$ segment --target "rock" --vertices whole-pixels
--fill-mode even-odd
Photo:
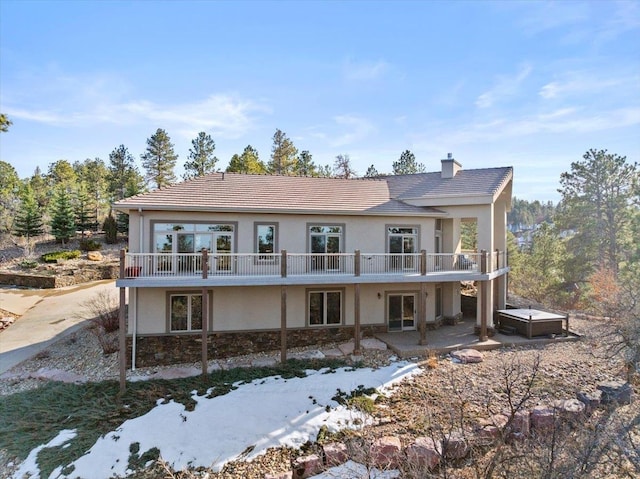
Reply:
[[[197,375],[202,373],[202,369],[195,367],[169,367],[171,368],[162,369],[153,375],[153,379],[168,379],[166,380],[197,376]]]
[[[322,351],[326,358],[337,358],[342,357],[344,356],[343,352],[339,349],[337,348],[333,348],[335,349],[330,349]]]
[[[587,392],[581,391],[577,393],[577,399],[585,404],[585,412],[590,413],[599,407],[601,403],[602,397],[602,390],[597,390],[594,392]]]
[[[348,459],[347,445],[337,442],[333,442],[324,445],[323,448],[325,463],[328,466],[336,466],[345,463]]]
[[[365,338],[360,341],[361,348],[365,350],[387,350],[387,345],[383,342],[375,338]]]
[[[553,428],[555,421],[555,410],[552,408],[541,406],[537,406],[532,409],[530,413],[530,424],[532,429],[539,433],[543,433],[548,431]]]
[[[310,477],[318,473],[322,470],[322,464],[321,460],[319,456],[315,454],[311,454],[309,455],[300,457],[295,460],[293,464],[293,477],[302,479]]]
[[[310,360],[317,359],[324,359],[325,357],[321,351],[317,350],[310,350],[308,351],[297,352],[290,355],[291,359],[306,359]]]
[[[444,457],[448,459],[460,459],[465,458],[469,451],[469,447],[464,435],[461,431],[452,431],[442,442],[442,449]]]
[[[75,373],[58,369],[42,368],[35,372],[36,373],[32,373],[28,376],[34,379],[41,379],[64,382],[65,383],[83,383],[88,382],[86,378]]]
[[[454,351],[450,353],[453,358],[463,363],[478,363],[483,361],[483,355],[479,351],[472,349],[461,349],[463,350]]]
[[[399,438],[394,436],[384,436],[374,441],[370,448],[370,456],[374,466],[384,468],[397,468],[402,458],[402,446]]]
[[[529,411],[525,410],[520,410],[515,413],[511,424],[509,430],[508,440],[511,436],[520,434],[524,435],[528,435],[530,431],[530,415]]]
[[[87,259],[90,261],[103,261],[104,258],[102,254],[98,251],[89,251],[87,254]]]
[[[265,474],[264,479],[292,479],[293,477],[293,472],[291,471],[285,471],[287,472],[273,473],[269,473]]]
[[[585,404],[577,399],[569,399],[567,400],[558,400],[553,402],[552,406],[562,418],[566,419],[570,421],[575,422],[580,420],[584,414],[585,408]]]
[[[410,466],[418,466],[422,469],[427,469],[429,470],[434,468],[440,463],[440,454],[436,443],[432,438],[426,437],[417,437],[412,444],[407,447],[406,450],[407,460]]]
[[[349,341],[349,342],[338,345],[338,349],[342,352],[343,355],[349,355],[353,353],[354,351],[354,342],[353,340]]]
[[[278,362],[278,360],[274,358],[257,358],[251,361],[251,365],[254,367],[270,367],[275,366]]]
[[[496,414],[487,419],[479,420],[479,427],[477,431],[477,436],[482,444],[492,443],[498,440],[502,435],[503,430],[508,421],[508,416],[501,414]]]
[[[602,391],[602,398],[601,400],[602,404],[631,404],[633,397],[633,390],[630,384],[620,381],[607,381],[597,385],[598,390]]]

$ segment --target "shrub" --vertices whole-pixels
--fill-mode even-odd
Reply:
[[[80,240],[79,245],[80,250],[85,251],[97,251],[101,249],[103,245],[99,242],[94,240],[88,239],[84,239]]]
[[[117,236],[118,232],[116,219],[110,213],[105,220],[103,224],[103,229],[105,233],[105,240],[107,244],[113,244],[117,243]]]
[[[82,313],[77,316],[89,320],[91,324],[91,332],[96,336],[104,354],[110,354],[118,351],[118,337],[115,333],[119,328],[119,308],[118,300],[115,295],[110,291],[102,290],[80,304]]]
[[[37,267],[38,263],[36,260],[30,259],[24,259],[24,260],[20,262],[20,266],[24,269],[32,269],[36,267]]]
[[[72,250],[70,251],[58,251],[44,254],[41,256],[41,260],[46,263],[56,263],[60,260],[67,260],[79,258],[82,253],[78,250]]]

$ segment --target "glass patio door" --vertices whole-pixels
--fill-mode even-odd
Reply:
[[[312,256],[311,261],[311,266],[312,270],[322,270],[335,271],[340,269],[340,241],[341,235],[333,233],[311,233],[310,238],[310,243]]]
[[[408,331],[416,329],[416,293],[403,293],[401,294],[389,294],[387,305],[388,331]]]
[[[413,228],[390,228],[388,239],[388,250],[391,256],[390,259],[389,270],[394,271],[413,271],[415,268],[416,238],[416,234]]]
[[[215,271],[220,272],[232,272],[232,263],[231,256],[233,240],[233,235],[230,233],[224,232],[214,233],[215,255]]]

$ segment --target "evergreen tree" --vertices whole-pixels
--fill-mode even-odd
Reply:
[[[93,230],[97,228],[98,223],[95,211],[95,206],[85,186],[81,184],[76,195],[75,214],[75,224],[77,228],[81,230],[83,239],[86,230]]]
[[[250,145],[246,146],[241,155],[234,154],[229,163],[228,167],[226,168],[226,172],[244,173],[251,174],[262,174],[266,173],[267,169],[263,162],[259,158],[258,151]]]
[[[377,170],[373,164],[369,166],[365,174],[365,177],[371,178],[380,176],[379,172]]]
[[[85,189],[90,198],[90,201],[94,208],[93,214],[96,220],[95,227],[98,228],[100,219],[105,216],[109,208],[110,198],[108,192],[108,182],[109,172],[103,160],[99,158],[92,159],[87,159],[83,162],[76,162],[72,165],[79,179],[80,186]]]
[[[117,243],[117,237],[118,229],[116,220],[110,211],[104,222],[102,228],[105,233],[105,241],[109,244],[113,244]]]
[[[215,171],[215,166],[218,161],[217,157],[214,156],[215,144],[211,136],[204,132],[200,132],[196,139],[192,140],[192,147],[189,151],[189,160],[184,165],[185,171],[183,178],[186,180],[207,174]]]
[[[268,165],[268,170],[270,174],[291,175],[295,174],[296,169],[297,155],[298,151],[295,147],[290,139],[280,129],[276,129],[273,138],[273,142],[271,160]]]
[[[33,192],[37,202],[39,206],[43,211],[47,210],[51,199],[50,190],[46,182],[45,177],[42,173],[40,168],[36,167],[33,174],[28,181],[28,184],[31,188]]]
[[[18,175],[14,167],[10,164],[0,160],[0,232],[10,232],[11,230],[17,207],[19,202],[17,201],[21,187],[21,183]]]
[[[585,279],[589,274],[597,269],[611,270],[616,277],[621,265],[628,261],[638,242],[632,235],[634,218],[638,213],[640,198],[636,189],[640,179],[637,163],[627,163],[626,158],[606,151],[591,149],[583,155],[584,161],[572,162],[571,171],[563,173],[560,178],[562,199],[556,219],[560,228],[576,232],[569,240],[569,250],[578,254],[574,263],[573,280]]]
[[[170,138],[163,129],[157,129],[156,133],[147,140],[147,149],[145,153],[141,155],[142,165],[146,171],[145,178],[148,182],[158,188],[169,186],[176,181],[174,170],[178,156],[174,152],[174,145],[171,143]]]
[[[308,150],[303,150],[300,154],[295,164],[295,168],[294,173],[300,176],[318,176],[316,164],[312,161],[312,156]]]
[[[64,187],[58,187],[55,192],[52,205],[52,215],[50,225],[53,236],[64,245],[75,233],[76,229],[74,213],[70,195]]]
[[[352,168],[349,156],[348,154],[341,154],[337,156],[334,165],[334,175],[339,178],[343,178],[348,179],[356,176],[356,171]]]
[[[405,150],[400,156],[399,160],[393,162],[393,175],[402,175],[420,173],[424,173],[426,169],[423,163],[417,163],[415,156],[410,150]]]
[[[7,132],[10,125],[11,126],[12,125],[12,121],[4,114],[0,113],[0,132]]]
[[[27,186],[22,195],[20,208],[15,219],[14,230],[16,235],[26,238],[28,245],[30,239],[44,233],[43,227],[42,214],[35,198],[33,190]]]
[[[108,177],[107,176],[108,187],[108,191],[111,201],[116,201],[127,197],[127,191],[132,189],[130,185],[135,184],[139,186],[138,190],[134,195],[142,191],[144,180],[136,168],[134,158],[123,144],[111,151],[109,156]]]

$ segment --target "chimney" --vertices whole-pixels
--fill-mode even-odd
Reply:
[[[452,153],[448,153],[447,158],[441,160],[442,165],[441,176],[442,179],[446,179],[455,177],[458,171],[462,170],[462,165],[452,158]]]

